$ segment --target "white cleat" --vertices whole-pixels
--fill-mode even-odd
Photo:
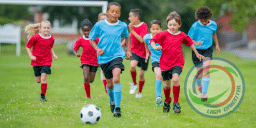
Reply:
[[[142,93],[140,93],[138,92],[135,97],[138,98],[142,98]]]
[[[159,107],[161,106],[162,98],[161,97],[157,97],[156,100],[156,106]]]
[[[129,82],[131,86],[130,88],[131,88],[129,93],[131,94],[135,94],[135,90],[136,91],[138,87],[137,84],[131,83]]]

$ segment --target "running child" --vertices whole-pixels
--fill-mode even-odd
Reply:
[[[198,19],[191,27],[188,34],[193,40],[194,45],[198,52],[204,56],[205,56],[205,59],[201,60],[198,59],[193,51],[192,52],[192,59],[198,73],[203,67],[208,67],[210,64],[212,57],[213,48],[212,47],[213,40],[214,40],[217,54],[219,54],[220,50],[216,32],[217,30],[217,25],[214,21],[209,19],[212,17],[212,13],[210,9],[207,7],[203,6],[199,8],[198,8],[196,12],[195,13],[195,18]],[[208,97],[207,94],[208,87],[210,82],[210,75],[208,74],[209,70],[209,69],[206,68],[201,74],[197,74],[196,80],[197,90],[201,92],[201,95],[202,101],[206,101]],[[203,77],[203,74],[207,74],[207,75]]]
[[[113,113],[114,117],[120,117],[121,115],[120,106],[122,91],[120,80],[120,75],[124,69],[124,65],[122,63],[125,56],[125,53],[121,45],[121,36],[125,37],[125,40],[128,48],[127,55],[128,58],[131,58],[131,55],[129,42],[128,38],[129,34],[127,27],[127,24],[117,19],[120,17],[121,13],[121,7],[119,3],[115,2],[112,2],[108,4],[107,11],[108,18],[104,20],[97,22],[92,29],[90,34],[89,35],[91,45],[94,47],[97,52],[98,60],[99,65],[100,63],[101,69],[102,69],[107,81],[107,90],[110,97],[110,106],[111,110]],[[98,45],[94,42],[99,37],[99,41]]]
[[[50,69],[52,62],[52,55],[55,60],[57,60],[57,56],[55,54],[53,49],[54,39],[52,35],[50,35],[51,25],[49,21],[43,21],[40,23],[27,25],[25,29],[25,30],[28,34],[28,38],[29,40],[27,44],[26,45],[26,49],[30,58],[31,58],[31,65],[33,66],[36,82],[39,83],[41,82],[41,96],[40,101],[46,101],[45,94],[46,96],[47,86],[47,74],[51,74],[51,69]],[[32,52],[31,50],[32,47]]]
[[[173,95],[174,99],[173,104],[173,109],[175,113],[180,113],[181,111],[179,102],[180,86],[179,80],[179,76],[181,73],[185,62],[183,57],[182,50],[182,43],[186,44],[188,46],[194,51],[196,55],[200,60],[204,57],[198,53],[193,44],[193,43],[192,39],[183,32],[182,32],[178,30],[181,26],[181,19],[179,15],[174,11],[169,14],[166,20],[168,29],[155,35],[150,41],[151,42],[151,46],[156,50],[161,50],[162,48],[162,53],[160,59],[160,67],[162,72],[162,76],[164,81],[164,86],[163,88],[165,96],[165,100],[163,108],[163,112],[169,112],[170,108],[171,99],[170,96],[171,87],[171,83],[170,79],[172,79],[173,85]],[[160,46],[156,46],[156,42],[160,44]]]
[[[131,68],[130,71],[132,77],[133,83],[129,83],[131,84],[130,94],[134,94],[138,87],[137,85],[136,76],[137,75],[136,70],[136,66],[140,67],[139,72],[139,89],[137,95],[136,93],[136,98],[142,98],[142,90],[145,82],[144,73],[147,69],[148,68],[148,64],[147,60],[149,55],[149,50],[148,52],[147,46],[143,38],[147,33],[148,35],[148,28],[147,24],[141,21],[142,12],[138,9],[132,9],[129,14],[129,22],[130,20],[129,28],[131,39],[131,47],[132,57],[130,63]]]
[[[79,57],[80,57],[82,67],[84,76],[84,87],[87,97],[87,98],[91,98],[90,91],[90,83],[92,83],[94,81],[96,72],[99,65],[98,62],[97,57],[97,53],[95,49],[91,46],[89,39],[89,34],[91,30],[92,26],[92,23],[87,19],[86,19],[81,23],[81,27],[83,35],[83,36],[77,40],[75,44],[73,49],[76,56]],[[76,51],[78,51],[81,46],[83,49],[83,51],[81,57],[80,56],[80,54]],[[98,43],[98,40],[96,40],[96,43]]]
[[[150,44],[150,39],[151,39],[158,33],[162,31],[161,22],[157,20],[153,20],[150,25],[151,25],[150,28],[151,33],[144,36],[143,38],[148,46],[151,53],[150,57],[152,61],[152,71],[155,73],[156,77],[155,85],[156,93],[156,106],[161,106],[162,99],[161,96],[161,87],[163,79],[162,80],[161,70],[159,64],[161,54],[161,50],[154,50]],[[156,42],[156,46],[159,46],[158,42],[157,44]]]

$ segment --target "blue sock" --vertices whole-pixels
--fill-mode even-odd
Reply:
[[[106,87],[108,94],[110,98],[110,102],[114,102],[114,96],[113,89],[108,89],[110,88]]]
[[[196,84],[197,86],[201,86],[201,79],[196,79]]]
[[[115,108],[120,107],[121,99],[122,91],[121,84],[115,84],[114,87],[114,94]]]
[[[159,97],[161,97],[161,93],[162,87],[161,88],[162,82],[163,81],[157,80],[156,79],[155,84],[156,96]]]
[[[208,86],[209,86],[210,78],[208,78],[204,77],[203,80],[202,94],[203,96],[203,94],[207,94]]]

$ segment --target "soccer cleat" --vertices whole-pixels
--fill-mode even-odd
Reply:
[[[196,90],[198,90],[201,94],[202,92],[202,86],[196,86]]]
[[[45,96],[42,92],[41,95],[40,101],[45,102],[46,102]]]
[[[130,88],[130,94],[134,94],[138,87],[137,84],[131,83],[130,82],[131,88],[130,86],[131,90]]]
[[[174,113],[180,113],[181,112],[181,108],[179,103],[177,102],[178,103],[173,103],[173,107]]]
[[[168,113],[170,109],[170,105],[171,101],[169,103],[165,102],[164,101],[163,111],[164,113]]]
[[[120,107],[119,107],[115,108],[115,109],[113,113],[114,117],[121,117],[121,112]]]
[[[113,114],[115,107],[115,102],[110,102],[111,113],[112,112]]]
[[[208,97],[207,94],[203,94],[202,96],[201,94],[201,102],[206,102]]]
[[[157,97],[156,100],[156,106],[159,107],[161,106],[162,98],[161,97]]]
[[[142,98],[142,93],[138,92],[135,97],[138,98]]]

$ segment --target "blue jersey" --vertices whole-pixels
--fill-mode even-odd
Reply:
[[[213,40],[212,35],[216,33],[217,29],[217,25],[214,21],[210,20],[209,19],[210,23],[209,23],[205,26],[199,21],[197,21],[193,24],[188,33],[188,34],[194,41],[199,42],[197,41],[202,41],[203,44],[199,46],[194,45],[196,49],[207,49],[211,47],[212,45]]]
[[[121,36],[126,37],[130,36],[129,35],[129,33],[127,29],[127,24],[119,20],[115,23],[110,23],[106,20],[102,20],[102,21],[97,22],[93,27],[89,35],[89,38],[93,40],[96,40],[97,36],[99,38],[98,47],[104,51],[104,54],[100,56],[97,54],[99,64],[104,64],[109,62],[114,59],[118,57],[120,57],[124,59],[125,55],[125,53],[121,45]]]
[[[161,54],[161,50],[154,50],[150,44],[150,39],[152,39],[153,38],[151,32],[150,34],[146,34],[143,38],[148,46],[150,51],[151,51],[151,56],[150,56],[153,64],[155,62],[159,63]],[[156,45],[156,46],[160,46],[157,42]]]

